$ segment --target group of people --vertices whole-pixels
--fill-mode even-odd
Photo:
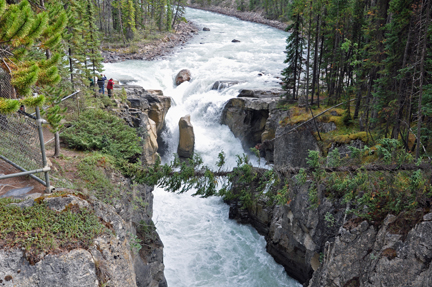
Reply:
[[[105,92],[105,82],[107,79],[105,75],[101,74],[99,75],[101,76],[97,76],[97,84],[99,88],[99,93],[103,94],[104,96]],[[109,98],[110,96],[111,98],[113,94],[114,82],[112,78],[110,78],[106,86]],[[93,77],[91,77],[90,79],[89,77],[90,83],[90,87],[91,87],[95,86],[95,82]]]

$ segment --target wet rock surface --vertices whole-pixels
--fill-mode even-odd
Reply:
[[[187,69],[181,69],[183,70],[179,71],[175,78],[175,83],[177,86],[186,81],[190,81],[191,79],[191,72]]]
[[[236,81],[220,80],[221,81],[217,81],[212,85],[211,90],[215,90],[220,91],[230,87],[238,84],[242,82]]]
[[[179,156],[179,157],[186,158],[190,158],[193,156],[194,150],[195,141],[195,137],[192,124],[191,125],[191,120],[190,115],[187,115],[179,119],[179,134],[180,132],[179,143],[177,152]]]

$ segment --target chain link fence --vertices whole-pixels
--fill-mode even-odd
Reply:
[[[46,164],[42,133],[39,114],[38,112],[37,117],[27,114],[22,108],[18,112],[10,114],[0,114],[0,159],[23,171],[20,175],[27,174],[48,187],[49,185],[49,179],[45,169]],[[0,97],[10,99],[16,98],[15,91],[10,82],[10,76],[0,68]],[[13,176],[11,175],[0,175],[0,179]]]

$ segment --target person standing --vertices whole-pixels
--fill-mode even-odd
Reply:
[[[111,98],[113,94],[113,92],[114,82],[112,78],[110,78],[109,82],[108,80],[107,86],[108,96]]]
[[[104,95],[105,82],[107,79],[105,75],[100,74],[100,77],[98,77],[97,83],[99,87],[99,93],[102,93]]]

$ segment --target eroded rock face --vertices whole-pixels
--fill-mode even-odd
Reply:
[[[357,226],[350,229],[342,227],[334,242],[326,244],[324,252],[325,257],[322,265],[314,275],[309,285],[310,287],[327,286],[411,286],[420,287],[431,286],[432,278],[432,270],[430,264],[432,260],[432,251],[430,247],[432,243],[432,214],[430,213],[424,216],[422,221],[409,231],[405,239],[401,234],[392,234],[390,226],[395,222],[396,216],[388,215],[381,227],[377,228],[364,221]]]
[[[241,223],[248,223],[255,227],[259,233],[265,236],[267,243],[266,249],[274,258],[279,264],[283,265],[288,274],[302,283],[307,283],[312,276],[314,270],[318,268],[319,264],[319,252],[324,248],[326,241],[331,240],[334,235],[343,221],[344,215],[344,207],[340,205],[331,203],[322,196],[321,192],[319,195],[321,203],[317,209],[311,207],[309,201],[308,184],[304,185],[296,185],[290,186],[291,201],[287,205],[281,206],[268,204],[268,198],[262,197],[248,208],[243,208],[240,201],[230,201],[230,218],[235,219]],[[325,214],[331,213],[334,217],[334,223],[330,226],[324,219]],[[251,184],[250,190],[253,192],[255,185]]]
[[[248,98],[233,98],[227,102],[222,112],[221,123],[227,125],[236,137],[240,139],[244,148],[247,150],[252,147],[261,142],[261,136],[264,131],[267,119],[269,115],[269,104],[277,100],[273,98],[260,99]]]
[[[19,249],[5,250],[0,250],[0,278],[13,277],[10,281],[5,280],[7,286],[63,286],[67,287],[78,286],[96,286],[109,282],[108,286],[137,286],[132,254],[127,233],[127,224],[115,211],[113,207],[102,203],[94,198],[88,200],[84,200],[73,195],[61,196],[63,197],[41,198],[37,200],[46,200],[48,207],[61,213],[68,205],[75,204],[82,208],[88,208],[94,210],[95,214],[103,220],[113,226],[114,232],[102,235],[94,240],[94,244],[89,250],[77,249],[53,255],[47,255],[34,265],[29,264],[23,251]],[[104,278],[98,278],[102,267]]]
[[[285,166],[290,168],[303,167],[308,167],[307,162],[308,155],[310,150],[319,151],[318,143],[313,133],[315,129],[312,123],[311,124],[307,124],[293,132],[288,133],[294,126],[289,125],[284,127],[278,127],[275,134],[273,158],[274,164],[278,166]]]
[[[186,81],[190,81],[191,77],[191,72],[187,69],[183,69],[176,75],[175,79],[175,83],[177,86]]]
[[[36,286],[40,287],[53,286],[71,287],[92,286],[125,286],[129,287],[142,286],[168,286],[164,277],[163,252],[163,246],[151,220],[153,200],[152,188],[145,185],[131,185],[130,180],[117,173],[113,173],[108,175],[116,185],[122,188],[123,192],[117,197],[112,199],[112,205],[106,204],[92,196],[86,199],[70,194],[54,197],[49,196],[39,197],[37,201],[44,201],[48,207],[60,213],[72,205],[92,210],[103,221],[113,228],[112,232],[107,232],[94,239],[93,244],[88,250],[78,248],[58,254],[41,255],[40,261],[33,265],[28,262],[22,249],[0,250],[0,286]],[[141,240],[143,246],[139,253],[132,248],[131,240],[135,237]],[[21,208],[28,208],[35,204],[35,199],[31,197],[25,201],[26,205],[20,205]],[[147,227],[144,232],[143,225]]]
[[[94,260],[91,254],[87,250],[81,249],[76,249],[69,252],[57,255],[49,255],[45,256],[44,260],[40,261],[34,265],[30,265],[26,259],[23,251],[19,249],[12,249],[10,250],[0,250],[0,280],[2,280],[1,286],[32,286],[55,287],[59,286],[78,287],[82,286],[95,287],[99,287],[99,282],[96,273],[96,268]]]
[[[155,163],[159,155],[158,154],[159,144],[158,140],[165,126],[165,118],[168,111],[171,106],[171,98],[163,96],[162,90],[145,90],[143,87],[134,85],[128,85],[126,86],[119,86],[119,89],[124,88],[126,92],[128,101],[131,105],[123,105],[117,111],[126,121],[131,126],[137,128],[138,135],[143,138],[143,154],[141,155],[141,159],[144,164],[151,165]]]
[[[190,158],[193,156],[194,150],[195,139],[194,134],[193,127],[190,120],[190,115],[186,115],[179,120],[179,129],[180,135],[178,148],[177,152],[180,158],[181,157],[186,158]]]

